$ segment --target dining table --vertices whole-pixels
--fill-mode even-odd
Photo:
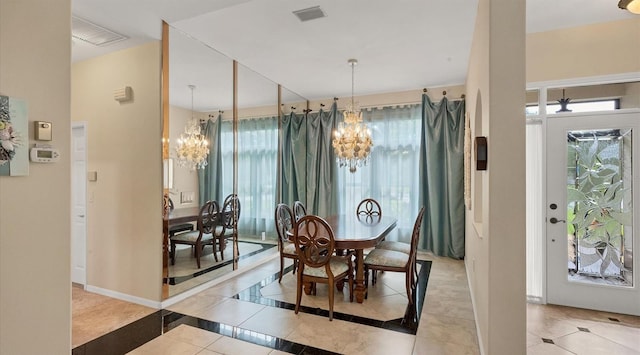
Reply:
[[[333,231],[336,250],[355,250],[356,272],[354,290],[353,290],[355,298],[358,303],[362,303],[367,294],[367,287],[365,282],[364,265],[364,250],[375,247],[392,230],[396,227],[397,219],[392,217],[384,216],[372,218],[358,218],[357,216],[336,215],[324,218]],[[292,233],[288,233],[292,238]]]

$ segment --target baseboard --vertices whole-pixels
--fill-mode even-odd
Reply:
[[[546,304],[544,301],[544,299],[542,297],[532,296],[527,295],[527,303],[534,304]]]
[[[478,316],[476,309],[475,294],[471,282],[471,278],[469,277],[470,273],[468,268],[467,259],[465,259],[465,271],[467,275],[468,289],[469,287],[471,302],[472,300],[472,307],[474,315],[474,318],[476,329],[478,344],[480,355],[485,355],[484,352],[482,334],[480,331]]]
[[[242,267],[235,271],[231,272],[185,291],[180,293],[165,300],[160,303],[161,308],[164,309],[188,298],[211,287],[215,286],[230,279],[241,275],[279,256],[278,252],[273,254],[259,259],[253,263],[244,267]]]
[[[133,303],[152,308],[157,309],[161,309],[161,302],[155,301],[150,300],[139,297],[126,294],[115,291],[94,286],[90,285],[86,285],[84,290],[91,292],[102,295],[117,299],[128,302]]]

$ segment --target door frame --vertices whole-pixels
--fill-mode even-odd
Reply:
[[[87,286],[87,236],[89,216],[88,217],[87,198],[87,184],[85,179],[85,199],[84,204],[85,208],[84,239],[84,249],[81,258],[84,258],[84,274],[82,278],[84,282],[82,285],[85,290]],[[88,154],[87,150],[88,144],[88,133],[87,135],[88,125],[87,121],[72,121],[71,126],[71,148],[73,145],[73,130],[77,128],[81,128],[83,132],[83,137],[85,145],[84,158],[85,163],[88,162]],[[70,196],[70,213],[71,223],[73,224],[74,213],[73,210],[73,196]],[[74,254],[73,242],[74,238],[72,234],[71,239],[71,258],[70,262],[73,260]],[[71,184],[72,186],[70,191],[72,195],[74,188],[73,172],[71,170]],[[87,163],[85,165],[85,170],[83,176],[87,176]],[[74,169],[72,161],[71,163],[71,169]],[[73,264],[70,269],[73,274]],[[69,160],[73,160],[72,155]],[[73,234],[73,227],[72,232]]]

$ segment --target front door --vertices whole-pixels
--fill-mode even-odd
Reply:
[[[638,279],[638,260],[634,261],[634,249],[640,247],[639,218],[640,204],[640,163],[633,158],[640,157],[640,113],[621,113],[617,114],[595,114],[549,118],[547,128],[547,299],[547,303],[628,314],[640,315],[640,287]]]

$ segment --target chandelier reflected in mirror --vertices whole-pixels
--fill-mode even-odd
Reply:
[[[201,128],[199,120],[194,117],[194,113],[193,94],[195,87],[194,85],[188,85],[189,89],[191,89],[191,119],[186,124],[184,133],[181,134],[177,141],[176,151],[177,155],[177,164],[182,167],[187,167],[191,170],[202,169],[207,165],[207,158],[209,151],[209,143],[201,132]]]
[[[354,100],[354,68],[357,63],[357,59],[349,59],[348,62],[352,68],[352,89],[351,102],[344,112],[344,121],[339,124],[338,128],[334,133],[334,138],[332,144],[336,155],[336,159],[340,167],[348,167],[351,173],[355,173],[358,167],[366,166],[373,144],[371,138],[371,133],[367,126],[363,123],[362,112],[356,106]]]

